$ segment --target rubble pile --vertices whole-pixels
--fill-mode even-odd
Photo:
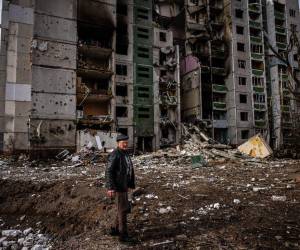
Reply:
[[[52,249],[52,246],[50,237],[44,234],[40,233],[40,231],[38,230],[34,231],[31,227],[23,230],[17,229],[12,229],[0,230],[0,249],[3,250],[48,250]],[[1,227],[2,227],[6,224],[0,218]]]

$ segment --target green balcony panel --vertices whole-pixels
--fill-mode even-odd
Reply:
[[[287,96],[291,94],[290,90],[285,88],[283,90],[283,95]]]
[[[257,3],[252,3],[254,4],[249,4],[249,11],[257,13],[260,13],[261,12],[260,7],[261,6]]]
[[[253,91],[257,93],[263,93],[265,89],[264,88],[263,86],[253,86]]]
[[[267,123],[266,122],[265,120],[255,120],[255,126],[258,127],[265,127]]]
[[[251,55],[252,59],[259,60],[263,60],[264,59],[264,55],[262,54],[255,53],[251,53]]]
[[[261,44],[262,42],[262,38],[261,37],[257,37],[251,36],[250,39],[250,41],[254,43],[258,43]]]
[[[216,110],[226,110],[226,103],[222,102],[213,102],[213,108]]]
[[[275,29],[276,33],[284,35],[286,34],[286,29],[281,27],[276,27]]]
[[[214,74],[221,75],[225,75],[225,69],[223,68],[219,68],[213,67],[212,70],[213,75]]]
[[[286,105],[282,105],[281,109],[282,107],[282,112],[290,112],[290,106]]]
[[[262,29],[262,24],[261,23],[256,21],[250,20],[249,23],[250,27],[253,28],[258,29]]]
[[[257,110],[262,111],[266,110],[266,108],[265,104],[255,103],[254,105],[254,109]]]
[[[226,93],[228,89],[226,89],[228,88],[224,85],[213,84],[213,91],[216,92],[222,93]]]
[[[257,76],[263,76],[264,72],[263,70],[253,69],[252,71],[252,75],[253,74]]]
[[[276,44],[279,49],[284,49],[282,50],[286,49],[286,46],[288,46],[284,43],[278,42]]]
[[[286,74],[279,74],[279,79],[281,79],[285,81],[286,80],[288,80],[288,75]]]
[[[274,14],[276,19],[283,20],[285,20],[285,14],[281,12],[277,11],[275,11]]]

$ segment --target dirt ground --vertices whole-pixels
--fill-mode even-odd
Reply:
[[[205,167],[194,168],[191,164],[161,155],[136,157],[134,161],[138,190],[133,198],[133,210],[129,217],[129,230],[138,242],[133,245],[119,244],[116,238],[109,236],[106,231],[114,217],[113,201],[106,197],[104,182],[105,163],[101,161],[84,161],[80,164],[68,161],[52,161],[42,162],[0,157],[0,217],[5,223],[0,224],[0,230],[18,227],[37,227],[52,237],[53,249],[300,249],[300,161],[290,160],[270,160],[266,162],[254,162],[232,161],[228,159],[219,159],[212,161]]]

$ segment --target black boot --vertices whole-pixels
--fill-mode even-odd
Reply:
[[[111,227],[109,234],[112,236],[119,236],[120,233],[119,232],[118,228],[114,227]]]

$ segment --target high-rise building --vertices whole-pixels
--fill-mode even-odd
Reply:
[[[290,91],[290,84],[295,92],[300,90],[292,76],[299,76],[299,56],[295,46],[288,54],[288,63],[277,58],[286,52],[294,35],[299,33],[300,22],[298,1],[234,0],[180,0],[176,1],[100,0],[44,0],[9,1],[3,0],[1,4],[0,83],[0,151],[26,151],[43,153],[58,152],[64,149],[75,150],[87,145],[113,147],[117,132],[129,135],[131,148],[135,150],[148,151],[180,143],[182,122],[202,123],[210,132],[212,137],[219,142],[239,145],[255,134],[261,133],[276,150],[295,143],[294,133],[300,111],[299,104]]]

